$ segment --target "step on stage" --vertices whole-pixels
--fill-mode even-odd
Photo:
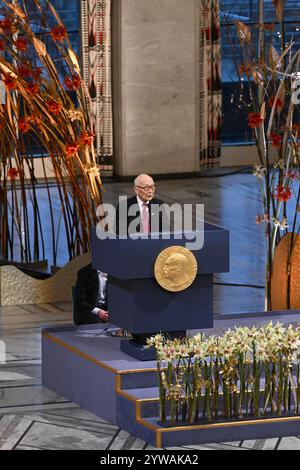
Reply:
[[[224,442],[300,435],[300,417],[296,416],[281,418],[211,424],[199,424],[192,426],[166,428],[157,424],[159,413],[159,396],[157,384],[157,373],[155,361],[139,361],[120,351],[120,338],[108,336],[104,332],[106,325],[88,325],[80,327],[61,327],[44,329],[42,336],[42,357],[43,385],[87,410],[158,448],[216,442]],[[236,315],[215,317],[213,330],[207,330],[208,334],[221,334],[227,329],[236,326],[258,326],[270,321],[296,325],[300,325],[300,311],[293,311]]]

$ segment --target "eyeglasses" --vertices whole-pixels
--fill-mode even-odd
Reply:
[[[136,187],[141,189],[147,192],[151,190],[151,191],[155,191],[156,187],[155,185],[147,185],[143,187],[141,186],[136,186]]]

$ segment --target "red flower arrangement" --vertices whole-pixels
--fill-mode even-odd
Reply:
[[[19,64],[17,68],[17,70],[18,74],[22,76],[22,78],[25,77],[30,77],[32,76],[32,72],[28,65],[26,64]]]
[[[295,170],[289,170],[286,174],[287,177],[291,180],[296,181],[294,180],[299,180],[299,171]]]
[[[31,82],[27,84],[25,88],[27,92],[34,96],[38,94],[39,90],[40,90],[38,85],[33,82]]]
[[[26,39],[21,37],[20,37],[13,42],[13,43],[17,50],[22,53],[25,52],[28,46],[28,43]]]
[[[11,180],[13,180],[19,175],[19,171],[15,168],[13,167],[9,169],[8,168],[7,175]]]
[[[0,29],[2,29],[5,34],[13,33],[15,30],[15,29],[11,20],[12,19],[7,18],[3,18],[5,19],[0,20]]]
[[[62,108],[62,104],[58,102],[52,98],[47,98],[46,101],[45,100],[48,109],[51,114],[57,115],[61,112]]]
[[[272,132],[270,133],[270,137],[272,144],[272,146],[278,149],[279,149],[281,145],[282,139],[280,135],[274,132]]]
[[[57,42],[63,42],[66,37],[67,39],[67,31],[65,27],[63,26],[56,26],[51,29],[50,34],[53,40]]]
[[[280,111],[283,107],[283,103],[281,99],[277,97],[276,100],[274,96],[271,96],[268,103],[270,108],[274,107],[272,106],[274,105],[276,109],[280,109]]]
[[[5,86],[8,90],[12,90],[17,88],[17,84],[15,80],[10,76],[9,75],[4,78],[4,82]]]
[[[261,116],[260,113],[249,113],[248,116],[248,125],[252,128],[258,128],[264,120]]]
[[[76,142],[72,144],[67,144],[66,147],[66,153],[67,157],[71,157],[75,155],[78,151],[79,147],[79,144]]]
[[[79,141],[81,145],[86,145],[91,146],[93,143],[95,135],[93,132],[89,131],[89,132],[86,131],[81,133],[80,139]]]
[[[30,123],[28,119],[26,118],[21,118],[19,122],[19,129],[21,133],[27,133],[30,129]]]
[[[37,81],[39,81],[43,72],[43,69],[40,67],[36,67],[36,68],[32,70],[32,77]]]
[[[66,76],[64,80],[65,85],[67,89],[71,91],[75,91],[81,87],[81,80],[78,74],[75,74],[71,76]]]
[[[292,197],[292,193],[289,187],[285,187],[284,185],[278,185],[276,189],[277,193],[275,195],[274,193],[274,198],[281,202],[288,202]]]

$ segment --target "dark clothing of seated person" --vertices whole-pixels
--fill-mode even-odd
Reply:
[[[107,274],[96,270],[90,264],[79,270],[77,274],[76,289],[78,310],[76,314],[75,323],[78,324],[87,324],[102,323],[108,321],[107,302]]]

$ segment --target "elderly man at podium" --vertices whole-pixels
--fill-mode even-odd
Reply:
[[[116,213],[116,234],[119,235],[127,236],[133,233],[139,233],[148,234],[152,232],[157,232],[170,231],[170,220],[163,206],[164,202],[154,197],[156,187],[153,179],[150,175],[144,174],[139,174],[134,181],[134,186],[135,196],[134,196],[119,203]],[[141,344],[145,344],[146,340],[152,333],[146,334],[132,334],[134,340]],[[176,332],[174,336],[183,336],[186,332]],[[174,338],[173,332],[166,332],[167,336]]]
[[[153,178],[146,174],[139,174],[134,181],[134,187],[135,195],[128,199],[123,199],[118,205],[116,213],[116,234],[126,236],[133,233],[143,233],[148,234],[152,232],[161,232],[165,229],[169,230],[169,220],[162,206],[164,202],[154,197],[156,187]]]
[[[78,324],[86,324],[106,322],[108,320],[107,303],[107,274],[94,270],[90,264],[78,272],[76,286],[76,290],[78,310],[75,322]],[[128,229],[134,219],[139,218],[136,228],[136,232],[150,233],[153,225],[151,219],[154,214],[154,203],[156,208],[163,202],[154,198],[155,189],[155,185],[151,176],[144,174],[137,176],[134,182],[134,187],[136,195],[127,200],[127,209],[130,214],[135,204],[136,206],[135,216],[129,216],[124,219],[121,225],[124,229],[123,233],[128,234]],[[159,224],[158,230],[162,231],[162,217],[160,213],[158,220]],[[119,205],[117,211],[117,222],[119,219]],[[120,227],[117,223],[117,234],[119,231]]]

